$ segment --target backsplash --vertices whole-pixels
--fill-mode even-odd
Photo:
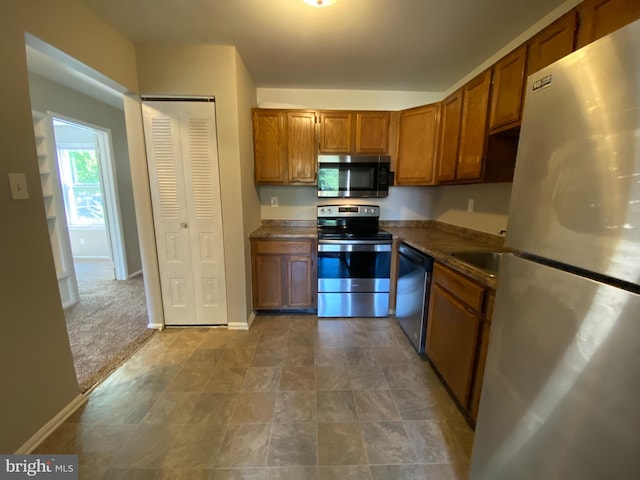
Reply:
[[[428,220],[432,218],[436,195],[436,187],[390,187],[388,198],[326,199],[317,197],[317,191],[315,186],[259,186],[258,190],[261,204],[261,219],[290,220],[315,220],[317,213],[316,209],[317,205],[335,204],[357,204],[376,205],[380,207],[380,220]],[[277,206],[271,206],[271,201],[273,197],[277,198]]]

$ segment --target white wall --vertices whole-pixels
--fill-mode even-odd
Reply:
[[[82,227],[70,227],[68,228],[73,258],[97,258],[110,259],[111,257],[106,229],[97,227],[90,228]]]

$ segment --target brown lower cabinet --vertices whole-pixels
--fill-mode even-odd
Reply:
[[[472,421],[475,422],[477,418],[482,387],[490,334],[492,316],[495,299],[495,291],[488,292],[484,318],[481,329],[476,366],[474,376],[474,382],[470,400],[469,415]]]
[[[486,287],[439,263],[435,263],[430,298],[427,334],[426,354],[467,416],[474,422],[477,414],[477,400],[481,387],[481,378],[484,367],[484,357],[479,356],[485,335],[486,313],[485,297],[487,292]]]
[[[315,240],[308,239],[300,240],[293,240],[251,239],[252,261],[252,274],[253,306],[254,310],[308,310],[316,308],[317,273],[316,258],[317,254]]]

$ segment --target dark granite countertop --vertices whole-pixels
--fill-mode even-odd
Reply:
[[[316,222],[312,220],[289,220],[285,221],[273,220],[263,220],[261,227],[254,231],[249,236],[250,239],[298,239],[317,238],[317,231]]]
[[[467,229],[434,221],[424,222],[381,222],[381,227],[392,233],[394,238],[432,257],[437,261],[446,265],[490,288],[495,289],[497,284],[497,278],[491,275],[485,271],[452,256],[448,253],[455,251],[474,250],[505,251],[503,244],[504,239],[499,236]]]
[[[504,251],[503,242],[503,237],[451,225],[435,221],[380,221],[381,227],[391,233],[397,242],[402,242],[432,257],[437,261],[450,267],[486,286],[495,289],[497,284],[497,278],[483,270],[450,255],[452,251],[476,250]],[[250,234],[250,239],[315,239],[317,235],[317,228],[314,220],[281,221],[277,220],[263,220],[262,225]]]

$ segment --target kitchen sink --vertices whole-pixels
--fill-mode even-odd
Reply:
[[[488,251],[455,251],[448,254],[460,260],[470,264],[493,275],[498,273],[501,260],[504,255],[512,255],[508,252]]]

